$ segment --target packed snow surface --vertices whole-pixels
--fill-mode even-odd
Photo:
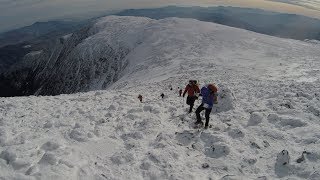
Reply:
[[[295,40],[277,38],[225,26],[188,19],[171,18],[160,20],[153,20],[145,18],[111,16],[100,19],[92,28],[92,36],[88,37],[85,42],[97,42],[96,46],[102,49],[104,40],[111,40],[133,46],[126,57],[129,64],[119,80],[106,90],[58,96],[0,98],[0,179],[111,179],[184,179],[305,179],[320,180],[320,81],[320,56],[319,45]],[[210,82],[215,83],[219,88],[219,102],[212,110],[209,130],[194,129],[195,113],[188,114],[184,98],[178,96],[178,87],[184,88],[189,79],[197,79],[201,86]],[[123,33],[121,27],[134,27]],[[141,104],[137,97],[140,93],[144,97]],[[196,103],[195,108],[200,104],[201,97]],[[161,92],[165,94],[164,100],[160,96]]]

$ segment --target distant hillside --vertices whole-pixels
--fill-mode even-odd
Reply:
[[[14,30],[3,33],[0,34],[0,47],[4,47],[2,46],[17,44],[22,42],[34,40],[34,39],[42,37],[45,38],[55,37],[78,29],[82,27],[85,23],[85,22],[62,21],[61,21],[50,21],[46,22],[37,22],[29,26],[28,26]]]
[[[171,17],[191,18],[203,21],[213,22],[229,26],[245,29],[256,32],[274,36],[302,40],[309,39],[320,40],[320,20],[303,16],[291,14],[284,14],[257,9],[228,7],[210,7],[206,8],[202,7],[184,7],[168,6],[168,7],[149,9],[131,9],[116,13],[115,14],[122,16],[139,16],[148,17],[154,19],[161,19]],[[55,44],[56,40],[63,39],[64,36],[88,26],[97,19],[95,18],[79,21],[59,21],[37,22],[32,25],[4,33],[0,34],[0,74],[16,63],[22,60],[27,53],[39,51],[45,49],[51,49]]]
[[[28,53],[30,48],[23,48],[26,47],[22,44],[17,44],[19,45],[11,45],[0,48],[0,73],[2,72],[13,64],[19,61]]]
[[[169,17],[194,18],[203,21],[213,22],[225,25],[244,29],[269,35],[300,40],[309,39],[315,39],[320,40],[320,20],[304,16],[292,14],[284,14],[275,12],[271,12],[257,9],[230,7],[210,7],[206,8],[202,7],[184,7],[168,6],[168,7],[149,9],[131,9],[123,11],[117,14],[121,16],[138,16],[147,17],[155,19],[161,19]]]
[[[65,21],[51,21],[47,22],[37,22],[30,26],[25,27],[4,33],[0,34],[0,74],[12,65],[22,60],[25,55],[33,51],[37,51],[51,47],[53,42],[58,39],[63,40],[64,36],[72,33],[84,27],[88,24],[88,21],[77,22]]]

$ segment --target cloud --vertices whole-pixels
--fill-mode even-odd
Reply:
[[[316,10],[320,10],[320,0],[270,0],[268,1],[280,2],[288,4],[291,4],[304,7],[310,9]]]
[[[0,7],[3,8],[14,7],[25,6],[29,6],[40,3],[45,1],[47,0],[0,0]]]

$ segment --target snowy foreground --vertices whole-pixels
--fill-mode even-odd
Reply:
[[[145,22],[138,28],[132,28],[122,34],[119,30],[116,38],[128,44],[138,32],[144,32],[145,37],[138,36],[139,42],[127,56],[129,63],[122,77],[107,90],[50,97],[30,97],[0,98],[0,179],[160,179],[261,179],[320,179],[320,80],[320,46],[313,43],[277,38],[215,24],[186,19],[171,18],[157,21],[144,18],[114,17],[107,17],[102,19],[95,25],[96,31],[88,40],[94,42],[95,38],[102,40],[112,28],[130,27],[130,23]],[[219,88],[219,103],[212,111],[210,124],[212,127],[206,130],[193,129],[195,114],[187,114],[187,107],[183,98],[178,96],[178,87],[185,86],[189,79],[198,79],[201,85],[210,82],[216,83]],[[138,93],[144,97],[143,103],[138,102]],[[160,98],[161,93],[165,93],[165,99]],[[289,164],[283,164],[290,157]],[[285,155],[288,150],[289,157]],[[170,85],[174,88],[171,92]]]

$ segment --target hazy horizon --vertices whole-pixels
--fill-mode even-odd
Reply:
[[[94,0],[90,1],[84,0],[0,0],[0,32],[2,32],[21,27],[33,24],[34,22],[68,18],[74,18],[79,17],[83,18],[87,17],[88,18],[102,14],[104,12],[134,8],[149,8],[162,7],[171,5],[182,6],[232,6],[239,7],[258,8],[272,11],[288,13],[299,14],[320,19],[320,0],[243,0],[184,0],[167,0],[163,1],[157,0]]]

